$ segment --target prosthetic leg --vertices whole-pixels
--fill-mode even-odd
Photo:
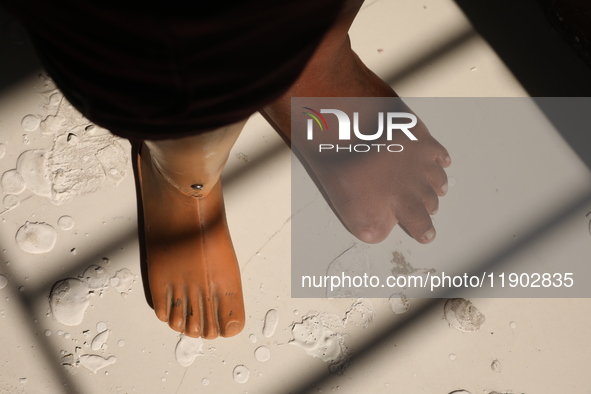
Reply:
[[[228,337],[238,334],[246,324],[239,268],[227,225],[220,176],[232,147],[244,125],[243,121],[232,125],[188,138],[160,141],[145,141],[140,148],[138,163],[139,180],[143,203],[144,225],[149,284],[155,312],[159,319],[168,323],[171,328],[192,337],[214,338],[219,336]]]

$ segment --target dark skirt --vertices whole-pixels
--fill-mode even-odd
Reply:
[[[17,15],[27,27],[44,66],[68,100],[93,122],[120,136],[134,140],[179,138],[218,128],[246,118],[284,93],[299,75],[321,39],[338,14],[343,0],[259,0],[225,1],[220,5],[187,6],[185,1],[148,1],[139,9],[109,1],[51,0],[0,0],[4,6]]]

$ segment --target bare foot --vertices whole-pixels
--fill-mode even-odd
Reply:
[[[337,158],[338,154],[318,155],[318,143],[313,145],[299,134],[291,136],[290,97],[397,97],[396,93],[383,81],[367,68],[351,49],[348,35],[339,42],[339,32],[328,35],[298,80],[285,95],[262,111],[263,116],[290,141],[322,187],[333,209],[350,232],[364,242],[376,243],[385,239],[396,224],[400,224],[411,236],[421,243],[430,243],[437,235],[430,216],[438,211],[438,197],[446,194],[448,186],[444,169],[452,163],[445,148],[434,139],[420,119],[412,131],[419,141],[410,141],[402,132],[391,141],[382,141],[391,144],[399,143],[404,146],[403,152],[393,153],[384,150],[376,154],[354,154],[342,159]],[[337,143],[336,134],[325,133],[322,142]],[[304,134],[305,126],[297,128]],[[412,112],[405,105],[404,112]],[[397,112],[401,109],[392,108],[391,112]]]
[[[221,182],[217,182],[208,193],[200,197],[192,197],[182,192],[167,181],[155,166],[148,148],[142,145],[138,159],[138,166],[143,206],[149,284],[155,311],[159,319],[168,323],[171,328],[192,337],[214,338],[219,336],[228,337],[238,334],[246,324],[239,268],[226,222]]]

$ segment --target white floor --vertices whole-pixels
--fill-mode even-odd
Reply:
[[[247,315],[246,329],[236,337],[203,342],[203,353],[188,367],[179,366],[174,353],[180,336],[158,320],[146,302],[141,280],[134,182],[129,161],[124,166],[126,173],[119,185],[105,178],[96,189],[59,206],[27,190],[18,195],[21,204],[0,214],[0,273],[9,281],[0,291],[0,393],[285,393],[318,392],[365,393],[448,393],[463,389],[471,393],[591,393],[589,338],[591,303],[588,299],[470,299],[486,319],[480,331],[465,333],[450,327],[443,317],[444,300],[412,300],[408,313],[393,314],[387,299],[295,299],[290,297],[290,151],[260,116],[252,116],[233,151],[225,173],[226,208],[242,274]],[[523,135],[473,138],[465,130],[457,133],[432,130],[434,136],[448,148],[454,161],[447,174],[455,180],[436,217],[439,238],[430,246],[420,246],[397,228],[387,241],[417,267],[431,267],[430,259],[444,252],[475,264],[519,238],[572,202],[588,200],[543,240],[510,258],[510,262],[532,259],[583,259],[591,254],[589,224],[591,172],[555,133],[524,130]],[[351,32],[353,44],[359,55],[403,97],[523,97],[527,94],[452,1],[445,0],[405,1],[367,0]],[[52,149],[56,135],[24,130],[20,121],[30,113],[42,119],[56,109],[47,101],[46,79],[34,76],[0,93],[0,128],[6,153],[0,161],[0,173],[14,169],[20,154],[26,150]],[[92,264],[103,267],[111,277],[125,267],[138,277],[126,297],[110,286],[93,294],[81,324],[64,326],[50,313],[48,296],[56,281],[76,277]],[[308,315],[335,331],[353,360],[342,374],[329,373],[329,364],[291,344],[293,327]],[[57,242],[50,252],[37,255],[21,251],[14,236],[24,223],[45,223],[57,229]],[[89,353],[117,361],[94,373],[79,364],[67,369],[63,364]],[[278,312],[278,327],[270,338],[262,335],[264,317],[271,308]],[[417,61],[458,37],[464,37],[457,46],[421,65]],[[105,345],[96,351],[89,346],[104,322],[110,332]],[[240,364],[251,370],[247,383],[235,382],[232,371]],[[57,220],[67,214],[76,222],[71,230],[61,230]],[[270,360],[258,362],[254,350],[261,346],[270,348]],[[509,138],[513,144],[509,153],[511,160],[500,160],[498,154]],[[516,197],[532,202],[516,208],[509,203]],[[352,323],[338,326],[348,310]],[[506,203],[506,212],[493,211]],[[504,216],[516,218],[514,222],[504,222]],[[119,141],[128,153],[130,144]],[[539,150],[530,149],[533,138]]]

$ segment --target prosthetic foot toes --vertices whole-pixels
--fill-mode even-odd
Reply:
[[[214,338],[220,336],[228,337],[238,334],[246,324],[239,268],[227,225],[220,180],[204,197],[194,197],[184,193],[169,182],[155,165],[146,146],[142,146],[138,159],[138,167],[143,207],[145,240],[149,283],[155,311],[158,318],[168,323],[171,328],[192,337]]]

